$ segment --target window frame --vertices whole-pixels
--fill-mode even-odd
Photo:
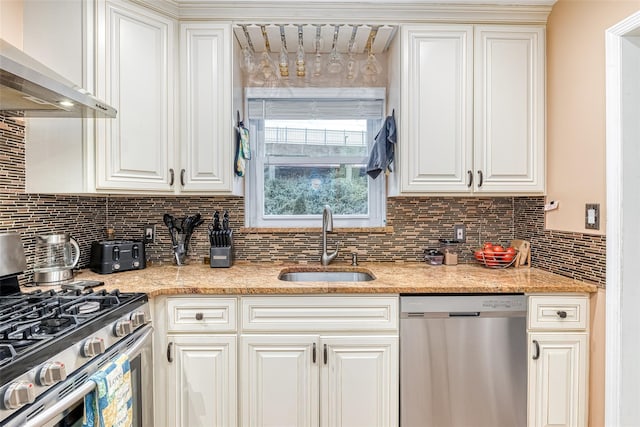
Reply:
[[[245,223],[246,227],[265,228],[298,228],[319,227],[322,215],[282,215],[274,217],[264,215],[264,169],[265,163],[264,120],[254,120],[247,113],[245,122],[250,132],[253,152],[251,160],[247,162],[247,173],[245,179]],[[366,157],[337,157],[305,158],[306,161],[296,162],[283,159],[282,164],[289,163],[303,165],[315,164],[361,162],[367,164],[374,137],[384,122],[386,102],[384,88],[245,88],[245,103],[248,111],[249,101],[256,99],[308,99],[379,100],[382,105],[383,114],[378,123],[374,124],[378,120],[368,120],[367,131],[371,136],[368,140]],[[369,215],[333,215],[334,227],[377,227],[384,226],[386,222],[386,174],[380,174],[376,180],[368,177],[369,193]],[[256,127],[256,121],[261,124]]]

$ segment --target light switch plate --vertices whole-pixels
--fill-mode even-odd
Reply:
[[[599,204],[585,204],[585,228],[590,229],[599,230],[599,223],[600,217],[599,208]]]

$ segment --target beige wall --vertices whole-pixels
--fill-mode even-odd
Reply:
[[[605,168],[605,30],[640,9],[640,0],[557,0],[548,19],[547,35],[547,199],[560,201],[559,209],[546,213],[546,229],[605,235],[606,205]],[[584,229],[585,203],[599,203],[601,207],[600,230],[588,230]]]
[[[23,0],[0,0],[0,38],[1,38],[17,47],[22,48],[23,43],[22,36],[22,4]]]

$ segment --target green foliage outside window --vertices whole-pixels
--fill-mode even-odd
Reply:
[[[352,175],[347,177],[346,168],[343,164],[337,169],[331,168],[311,170],[304,167],[288,168],[284,171],[279,171],[272,176],[267,172],[268,166],[265,167],[264,187],[264,209],[265,215],[315,215],[322,214],[323,206],[328,204],[336,215],[366,215],[368,211],[368,181],[362,167],[354,167]]]

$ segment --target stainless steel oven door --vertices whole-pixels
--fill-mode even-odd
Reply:
[[[107,351],[101,358],[95,359],[52,389],[24,411],[18,413],[7,422],[6,427],[20,426],[25,427],[62,427],[79,427],[83,424],[84,408],[84,399],[87,394],[93,392],[95,384],[87,378],[119,354],[126,353],[130,358],[133,405],[133,427],[153,427],[153,380],[152,357],[152,336],[153,328],[148,324]]]

